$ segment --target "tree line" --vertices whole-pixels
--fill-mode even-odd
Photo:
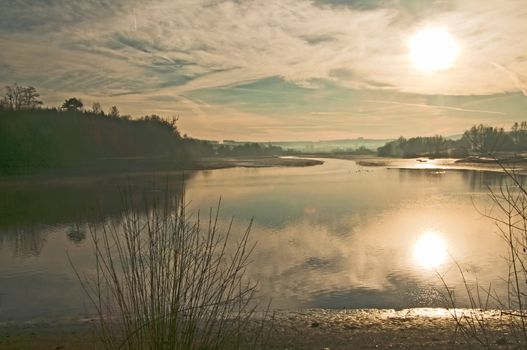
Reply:
[[[387,143],[383,146],[378,148],[377,152],[379,156],[396,157],[403,157],[407,158],[424,156],[437,157],[452,157],[456,158],[465,157],[471,154],[505,152],[522,152],[527,151],[527,121],[519,123],[515,122],[508,131],[500,127],[487,126],[482,124],[472,126],[470,129],[465,131],[460,139],[456,140],[448,139],[438,135],[430,137],[416,137],[407,139],[403,137]]]
[[[92,103],[91,109],[86,109],[82,101],[75,97],[68,98],[58,107],[45,107],[36,88],[15,84],[5,87],[5,92],[0,98],[0,174],[38,171],[42,169],[65,168],[112,168],[133,169],[147,167],[183,168],[192,166],[193,160],[203,157],[228,156],[263,156],[293,154],[299,153],[268,144],[250,143],[235,145],[224,144],[182,136],[177,126],[177,117],[170,120],[154,114],[133,119],[128,115],[122,115],[117,107],[113,105],[106,113],[99,102]],[[479,124],[467,129],[459,140],[448,139],[441,136],[405,138],[401,137],[378,148],[376,153],[380,156],[393,157],[465,157],[471,154],[483,152],[527,152],[527,121],[512,124],[510,130]],[[337,150],[333,153],[354,154],[375,154],[372,150],[362,148],[355,150]]]
[[[68,98],[58,107],[44,107],[39,94],[34,87],[15,85],[5,87],[5,93],[0,98],[0,174],[11,174],[32,173],[55,169],[107,170],[174,169],[191,168],[195,159],[208,156],[261,155],[281,154],[282,150],[278,147],[266,147],[256,144],[249,144],[233,147],[219,145],[213,142],[191,138],[181,134],[177,126],[177,117],[169,120],[154,114],[133,119],[128,115],[122,115],[117,107],[113,105],[106,114],[99,103],[94,103],[91,109],[85,109],[82,100],[75,97]]]

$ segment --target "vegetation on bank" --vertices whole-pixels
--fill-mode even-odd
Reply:
[[[252,156],[277,155],[286,153],[279,147],[265,146],[254,143],[232,146],[219,145],[213,142],[182,136],[176,125],[177,118],[167,120],[157,115],[149,115],[134,119],[127,115],[121,115],[117,107],[113,105],[106,114],[99,103],[94,103],[91,109],[85,109],[81,100],[74,97],[65,100],[60,107],[42,108],[43,102],[39,100],[39,95],[35,88],[16,85],[5,87],[5,94],[0,100],[0,175],[42,173],[53,169],[89,171],[160,169],[164,170],[193,168],[194,161],[202,157],[223,156]]]
[[[482,216],[493,221],[507,253],[504,257],[506,266],[494,280],[487,285],[478,283],[477,272],[454,261],[465,288],[457,289],[449,285],[444,276],[436,272],[445,289],[445,296],[449,311],[456,325],[456,330],[466,343],[468,348],[472,348],[471,344],[478,344],[477,348],[490,349],[527,349],[527,189],[524,176],[507,167],[492,151],[488,151],[489,158],[501,168],[507,180],[498,186],[488,186],[488,194],[492,202],[491,208],[477,208]],[[525,141],[527,123],[522,123],[520,127],[515,123],[511,132],[506,135],[504,144],[515,150]],[[459,309],[458,298],[463,294],[469,301],[470,309]],[[472,147],[476,150],[485,150],[485,145],[477,142],[490,141],[483,138],[473,142]],[[489,312],[500,316],[498,324],[485,314]],[[475,127],[468,131],[473,133],[472,137],[479,136],[475,132],[486,129]],[[502,336],[496,339],[494,331],[496,328],[500,328]],[[506,287],[503,293],[503,283]]]
[[[407,138],[401,137],[394,141],[388,142],[377,150],[379,156],[411,158],[423,156],[436,157],[446,157],[461,158],[466,157],[474,152],[478,153],[513,152],[522,152],[527,151],[527,121],[520,124],[516,123],[511,127],[510,131],[500,128],[482,125],[476,125],[464,132],[463,136],[457,140],[448,139],[441,136]]]
[[[450,140],[446,139],[441,136],[434,136],[432,137],[417,137],[407,139],[403,137],[388,143],[383,146],[378,148],[377,152],[379,156],[405,158],[411,158],[423,156],[438,157],[464,157],[468,155],[467,147],[465,147],[464,140]]]
[[[45,108],[35,87],[15,85],[5,87],[5,93],[0,98],[0,175],[11,175],[45,173],[67,170],[83,172],[194,169],[199,159],[215,157],[250,157],[311,154],[281,147],[270,143],[217,142],[197,139],[181,134],[177,126],[177,117],[169,120],[155,114],[133,119],[128,115],[122,115],[116,106],[112,106],[107,113],[97,101],[90,108],[86,108],[81,100],[74,97],[68,98],[58,107]],[[374,150],[361,146],[355,149],[337,148],[326,154],[339,155],[377,155],[387,157],[443,157],[464,158],[476,152],[527,152],[527,122],[514,124],[509,131],[499,128],[481,125],[474,126],[459,139],[451,139],[440,136],[407,138],[401,137]],[[479,144],[482,149],[475,150],[473,144]]]
[[[113,117],[109,115],[77,110],[61,110],[53,108],[48,109],[0,110],[0,171],[5,174],[29,173],[44,169],[65,168],[97,169],[112,168],[124,168],[136,166],[145,166],[151,163],[171,165],[175,167],[182,167],[189,162],[188,152],[185,148],[185,143],[180,136],[174,121],[170,122],[154,115],[134,120],[124,117]]]
[[[145,197],[145,203],[150,202],[152,209],[145,215],[143,211],[127,207],[129,192],[123,189],[123,212],[118,224],[106,223],[90,228],[95,258],[95,273],[87,274],[73,268],[96,313],[96,332],[104,349],[120,349],[139,350],[144,349],[213,350],[257,349],[263,330],[254,318],[259,302],[257,295],[257,283],[249,279],[246,273],[254,247],[249,238],[252,221],[242,233],[234,233],[232,220],[220,230],[219,203],[216,211],[210,210],[208,219],[203,220],[197,215],[188,212],[184,196],[167,192],[160,196]]]

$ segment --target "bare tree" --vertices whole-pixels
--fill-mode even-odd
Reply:
[[[120,112],[116,106],[112,106],[110,110],[109,116],[115,118],[121,117],[120,116]]]
[[[37,108],[44,103],[39,99],[40,95],[37,91],[35,87],[31,86],[21,86],[15,83],[14,85],[5,87],[5,93],[2,98],[2,102],[1,104],[3,108],[14,110],[31,109]]]
[[[92,105],[92,113],[97,114],[104,114],[104,112],[100,103],[98,102],[94,102]]]

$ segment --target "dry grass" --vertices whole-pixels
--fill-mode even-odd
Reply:
[[[250,225],[236,240],[231,233],[232,222],[222,233],[218,226],[220,203],[215,211],[211,210],[204,226],[199,214],[189,215],[183,196],[165,194],[162,201],[154,196],[145,213],[131,208],[128,203],[129,194],[125,190],[122,194],[124,210],[120,220],[91,227],[91,235],[94,245],[95,269],[92,274],[77,274],[97,313],[97,333],[106,349],[164,349],[193,350],[255,348],[262,330],[248,329],[255,326],[254,315],[257,305],[256,298],[257,284],[248,280],[246,270],[254,246],[249,242]],[[254,334],[249,345],[244,334]]]
[[[494,221],[504,245],[507,249],[507,268],[502,277],[507,287],[505,295],[496,290],[492,285],[484,286],[468,282],[461,266],[456,262],[457,267],[464,284],[464,292],[468,298],[472,310],[458,311],[453,288],[449,287],[447,281],[439,275],[446,291],[446,299],[451,309],[451,314],[456,323],[456,331],[460,333],[467,344],[478,344],[479,348],[490,349],[500,349],[504,347],[522,349],[527,347],[527,191],[523,181],[523,177],[513,170],[506,167],[495,157],[488,152],[488,157],[493,157],[494,161],[508,177],[508,183],[495,190],[488,186],[488,192],[493,204],[492,208],[480,212],[484,216]],[[502,316],[503,337],[496,339],[491,330],[497,326],[490,326],[489,321],[484,311],[497,308]]]

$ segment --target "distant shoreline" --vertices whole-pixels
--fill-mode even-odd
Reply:
[[[320,155],[310,155],[310,157],[347,160],[352,161],[359,165],[367,167],[380,167],[400,169],[433,170],[468,170],[481,171],[504,172],[501,166],[497,163],[495,159],[487,157],[477,157],[475,156],[463,158],[434,158],[422,157],[406,158],[386,157],[363,155]],[[521,156],[500,155],[498,159],[505,168],[512,171],[520,175],[527,175],[527,157]],[[414,164],[417,166],[408,166],[408,164]]]
[[[100,178],[151,176],[162,177],[185,176],[200,171],[236,168],[300,167],[307,167],[325,164],[321,158],[353,161],[360,166],[426,170],[431,169],[454,170],[468,170],[502,172],[502,168],[492,158],[479,157],[430,159],[425,157],[417,158],[396,158],[367,155],[304,154],[292,156],[260,156],[228,157],[211,157],[201,158],[184,168],[151,167],[127,169],[107,169],[100,171],[96,169],[47,169],[47,171],[24,174],[0,175],[0,187],[18,184],[29,184],[39,185],[58,184],[66,182],[72,184],[90,183]],[[512,170],[521,175],[527,175],[527,157],[503,157],[499,159],[505,167]]]

